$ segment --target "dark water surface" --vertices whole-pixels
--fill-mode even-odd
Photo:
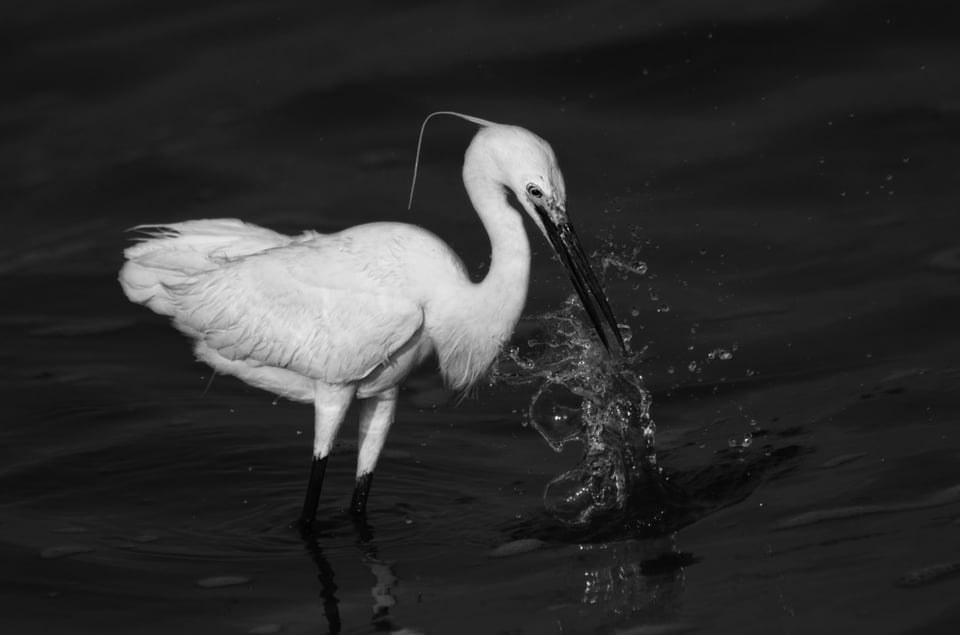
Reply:
[[[5,6],[0,19],[0,169],[3,414],[0,441],[0,633],[682,633],[954,633],[960,623],[960,226],[958,215],[960,88],[956,22],[931,2],[626,3],[383,3],[355,8],[275,2],[34,2]],[[127,226],[204,217],[235,216],[283,231],[332,230],[367,220],[398,219],[426,225],[451,243],[478,276],[489,251],[459,181],[460,159],[473,130],[459,121],[437,119],[428,130],[415,208],[404,210],[418,127],[426,112],[447,108],[529,127],[553,143],[565,172],[571,213],[588,248],[648,264],[642,283],[607,272],[606,285],[615,309],[645,349],[660,463],[697,501],[680,531],[643,539],[562,531],[543,513],[543,486],[578,460],[576,447],[557,455],[522,421],[532,390],[484,389],[457,407],[428,372],[411,381],[374,483],[368,527],[356,527],[343,512],[354,478],[355,432],[348,430],[330,464],[318,541],[305,544],[290,526],[299,509],[309,463],[312,412],[219,376],[192,362],[189,345],[160,318],[125,301],[115,280]],[[559,306],[571,289],[538,236],[528,315]]]

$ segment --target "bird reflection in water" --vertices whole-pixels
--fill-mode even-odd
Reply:
[[[691,554],[677,551],[673,535],[656,539],[624,541],[594,544],[586,543],[578,545],[574,575],[569,588],[569,603],[560,610],[559,623],[565,632],[578,632],[598,626],[598,621],[606,625],[630,626],[671,623],[680,611],[685,579],[684,568],[696,560]]]
[[[398,580],[393,568],[393,563],[379,558],[371,527],[363,517],[352,517],[357,536],[356,543],[361,553],[361,562],[370,570],[375,580],[371,588],[372,604],[371,624],[378,630],[392,631],[397,629],[391,620],[390,610],[396,605],[396,599],[393,593]],[[338,587],[335,581],[335,573],[320,544],[322,537],[316,530],[302,529],[300,533],[307,552],[317,569],[317,578],[321,585],[320,595],[329,633],[335,635],[342,633],[342,623],[339,606],[340,601],[337,595]]]
[[[310,536],[304,535],[303,538],[306,549],[317,569],[317,576],[321,586],[320,596],[328,627],[328,632],[332,635],[341,634],[342,626],[339,610],[339,601],[336,595],[337,586],[334,580],[334,571],[318,542]]]
[[[680,612],[685,577],[684,568],[696,561],[693,555],[677,550],[674,535],[642,540],[629,539],[610,542],[583,542],[575,546],[575,557],[565,560],[569,565],[567,574],[562,577],[560,602],[549,608],[550,621],[556,620],[562,633],[592,630],[599,626],[667,625],[676,626],[674,619]],[[372,574],[370,625],[377,631],[394,632],[400,630],[391,612],[396,604],[395,590],[399,582],[393,563],[380,558],[369,524],[357,521],[357,542],[362,562]],[[302,536],[306,550],[316,568],[328,634],[338,635],[344,631],[335,573],[321,545],[322,537],[304,532]],[[547,548],[568,549],[562,542],[551,542]]]

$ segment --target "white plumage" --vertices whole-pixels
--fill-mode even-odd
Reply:
[[[491,239],[492,255],[488,276],[480,283],[471,283],[460,260],[438,237],[419,227],[397,223],[370,223],[327,235],[310,232],[291,237],[234,219],[198,220],[139,228],[147,237],[125,250],[126,263],[119,274],[126,297],[172,319],[174,325],[195,341],[195,356],[220,372],[291,399],[316,403],[314,470],[302,519],[308,524],[313,519],[326,460],[347,408],[354,397],[368,400],[359,413],[361,432],[354,511],[364,512],[370,477],[393,418],[398,384],[425,358],[436,352],[446,383],[454,389],[465,390],[487,371],[517,322],[525,302],[531,254],[520,214],[507,201],[506,188],[512,189],[523,208],[557,248],[555,229],[566,227],[564,183],[549,145],[525,129],[464,117],[483,126],[466,152],[463,174],[468,194]],[[566,260],[576,284],[576,264]]]

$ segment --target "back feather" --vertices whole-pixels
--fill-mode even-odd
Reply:
[[[124,251],[126,262],[119,274],[119,281],[127,297],[133,302],[145,305],[157,313],[172,316],[174,311],[170,289],[191,280],[194,276],[213,269],[227,261],[292,243],[297,239],[235,219],[204,219],[169,224],[141,225],[131,229],[145,233],[145,237]]]
[[[195,339],[197,355],[213,367],[284,395],[284,389],[254,376],[261,366],[290,370],[303,377],[334,384],[360,380],[385,363],[422,330],[424,309],[419,302],[398,292],[398,279],[362,264],[370,245],[355,246],[352,237],[341,234],[327,236],[308,231],[293,238],[231,218],[139,227],[148,237],[124,251],[127,260],[118,277],[128,298],[172,319],[177,329]]]

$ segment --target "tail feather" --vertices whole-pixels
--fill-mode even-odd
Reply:
[[[143,304],[159,314],[173,315],[174,308],[171,298],[171,290],[205,272],[216,268],[224,262],[290,243],[294,238],[264,228],[234,219],[206,219],[167,224],[138,226],[131,229],[143,233],[139,241],[124,251],[126,262],[120,271],[119,280],[125,294],[132,302]]]

